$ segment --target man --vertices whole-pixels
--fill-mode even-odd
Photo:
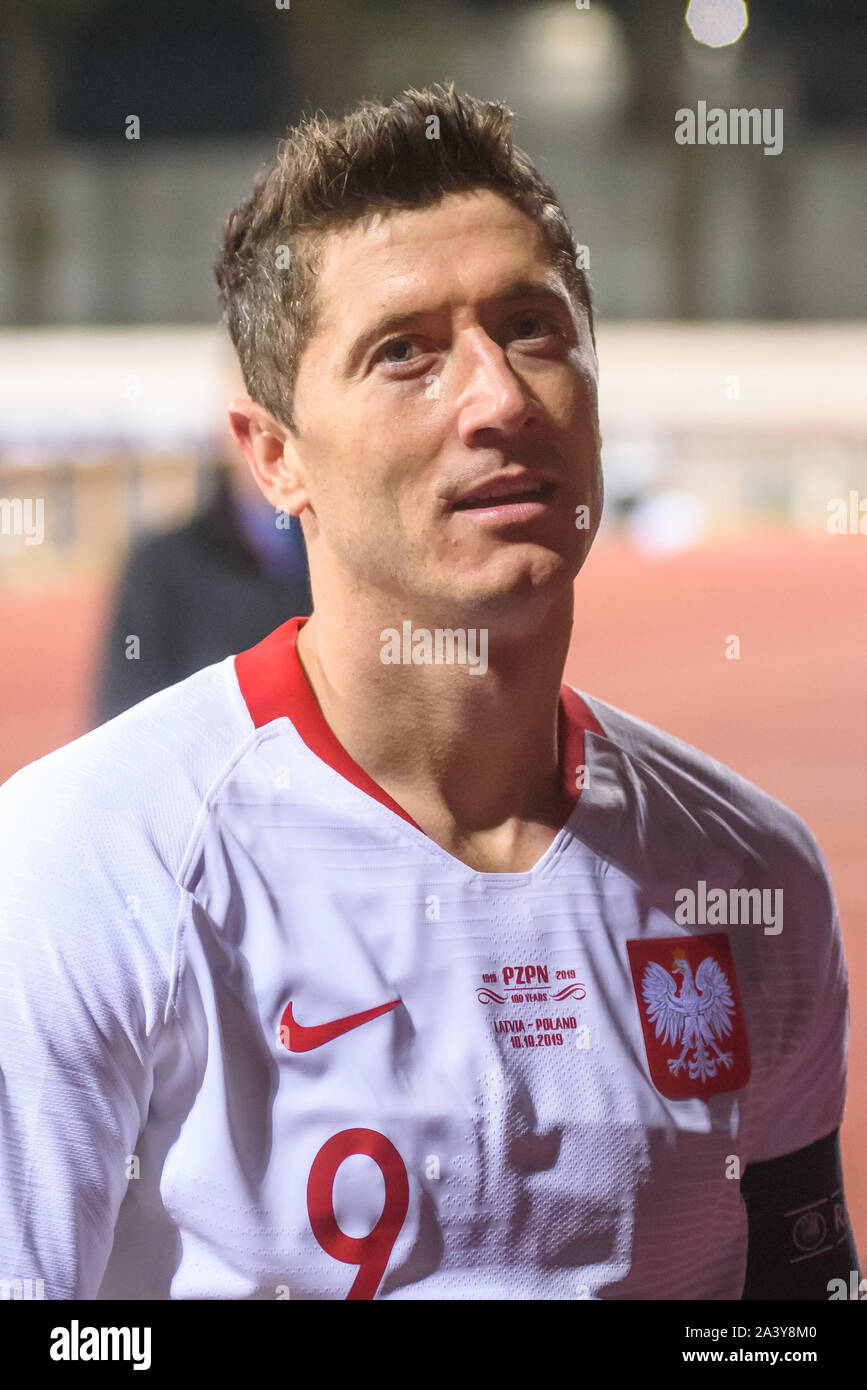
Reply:
[[[5,1023],[2,1259],[14,1274],[42,1277],[51,1298],[821,1299],[856,1267],[836,1143],[846,1091],[847,980],[834,901],[820,850],[801,820],[737,776],[678,740],[561,683],[573,617],[573,587],[599,523],[602,501],[592,309],[570,229],[553,193],[511,141],[508,111],[438,87],[297,127],[228,226],[217,275],[249,396],[230,407],[232,428],[265,497],[302,519],[315,611],[287,622],[251,650],[205,669],[14,776],[3,790]]]
[[[288,617],[311,614],[312,604],[300,519],[278,513],[265,501],[242,457],[240,468],[216,470],[213,491],[203,509],[184,526],[142,540],[133,549],[122,571],[105,638],[95,703],[95,722],[104,722],[158,690],[179,681],[203,667],[259,641]],[[130,636],[138,637],[137,649],[130,649]]]

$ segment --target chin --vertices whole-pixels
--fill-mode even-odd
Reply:
[[[517,567],[512,565],[508,574],[472,576],[465,574],[451,590],[447,602],[457,610],[476,614],[485,613],[493,617],[499,613],[514,613],[517,607],[526,606],[542,610],[557,598],[558,593],[569,595],[575,575],[580,568],[584,558],[567,563],[562,557],[556,557],[549,554]]]

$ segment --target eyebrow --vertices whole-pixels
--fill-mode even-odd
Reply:
[[[344,358],[344,373],[348,376],[354,371],[368,347],[380,336],[393,331],[407,328],[420,319],[431,316],[440,311],[440,307],[390,313],[380,318],[355,339]],[[485,297],[484,303],[508,303],[521,300],[544,299],[557,304],[567,312],[574,323],[574,312],[568,295],[547,281],[523,280],[511,283],[496,293]]]

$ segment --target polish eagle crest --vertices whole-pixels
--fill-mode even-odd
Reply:
[[[674,1077],[686,1067],[691,1080],[714,1078],[720,1067],[732,1068],[733,1052],[722,1050],[718,1044],[731,1032],[735,1003],[726,973],[710,954],[700,962],[694,976],[685,955],[677,955],[671,973],[656,961],[647,963],[642,982],[642,991],[649,1019],[653,1024],[660,1044],[680,1046],[679,1056],[668,1058],[667,1066]],[[679,992],[675,973],[681,976]]]

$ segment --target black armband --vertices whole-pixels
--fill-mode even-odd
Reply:
[[[838,1129],[824,1138],[796,1152],[775,1159],[747,1165],[741,1180],[741,1193],[747,1209],[749,1228],[748,1261],[742,1300],[823,1300],[858,1297],[860,1274],[857,1253],[846,1210]]]

